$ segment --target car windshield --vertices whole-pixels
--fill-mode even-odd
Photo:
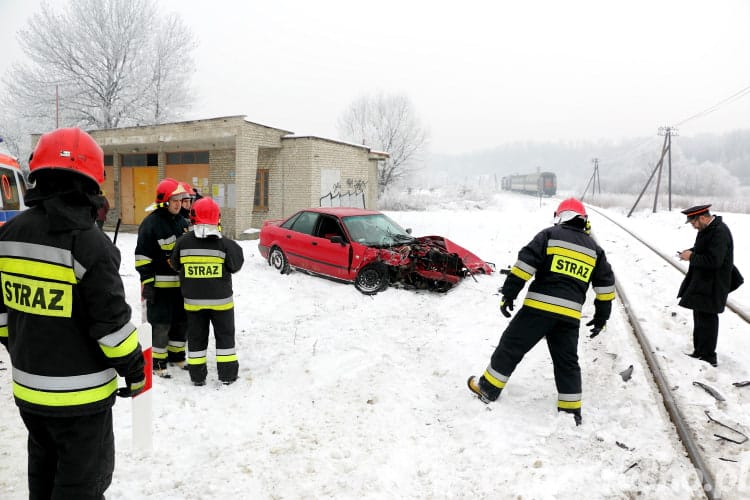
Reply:
[[[344,217],[343,221],[353,241],[368,246],[386,247],[405,243],[413,240],[415,238],[410,235],[400,226],[390,218],[382,214],[373,214],[369,215]]]

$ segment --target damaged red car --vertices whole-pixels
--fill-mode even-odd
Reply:
[[[447,239],[439,236],[414,237],[386,215],[377,211],[355,208],[335,207],[331,208],[313,208],[300,211],[286,219],[265,220],[260,231],[259,251],[272,267],[284,274],[294,269],[344,282],[353,283],[360,292],[370,295],[380,292],[390,285],[447,292],[465,276],[493,273],[494,265],[484,261],[471,252]]]

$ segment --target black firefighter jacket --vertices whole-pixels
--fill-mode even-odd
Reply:
[[[244,256],[242,248],[234,241],[225,237],[210,236],[203,238],[198,238],[193,230],[178,240],[171,257],[172,266],[180,272],[180,277],[185,310],[190,311],[195,311],[203,309],[226,310],[233,308],[232,273],[239,271],[244,262]]]
[[[698,232],[692,252],[687,273],[678,291],[679,305],[689,309],[711,313],[720,313],[724,310],[729,292],[733,265],[733,238],[727,225],[723,223],[721,216],[715,216],[714,220],[704,229]]]
[[[8,349],[13,367],[13,391],[16,403],[23,410],[45,416],[79,416],[103,411],[113,405],[118,384],[117,375],[136,380],[143,379],[143,357],[119,273],[120,253],[104,233],[95,226],[91,207],[71,206],[54,196],[21,213],[0,228],[0,279],[2,290],[0,309],[0,340]]]
[[[139,226],[138,235],[135,251],[135,264],[142,285],[153,285],[155,290],[155,297],[154,302],[148,305],[148,320],[152,323],[172,323],[178,310],[182,311],[182,298],[180,291],[179,274],[170,266],[169,259],[177,239],[187,231],[188,221],[179,214],[172,215],[166,207],[160,207],[146,217]]]
[[[500,290],[503,296],[515,299],[528,280],[534,277],[524,301],[523,305],[537,312],[573,322],[579,322],[590,282],[596,295],[595,304],[595,319],[609,320],[612,300],[615,296],[615,278],[604,252],[589,235],[581,229],[568,224],[559,224],[540,231],[533,240],[519,251],[518,258]]]

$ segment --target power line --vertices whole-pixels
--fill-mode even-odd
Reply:
[[[650,149],[657,140],[655,135],[654,137],[650,137],[639,143],[635,146],[627,150],[612,157],[601,159],[599,163],[608,165],[621,163],[642,153],[646,152],[646,145]]]
[[[710,107],[683,120],[675,124],[676,128],[680,126],[691,120],[704,116],[713,112],[717,110],[724,105],[737,100],[741,98],[750,93],[750,85],[740,90]]]
[[[747,86],[713,105],[676,123],[673,128],[679,127],[690,121],[707,115],[719,109],[725,105],[738,100],[749,94],[750,94],[750,86]],[[635,155],[645,146],[651,144],[654,138],[649,138],[642,143],[624,153],[602,161],[602,163],[612,164],[623,161]]]

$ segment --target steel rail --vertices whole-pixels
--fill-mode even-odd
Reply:
[[[628,298],[616,278],[616,289],[619,299],[623,305],[628,319],[643,353],[650,371],[661,395],[666,410],[682,442],[691,461],[698,472],[704,492],[709,500],[714,500],[715,482],[712,473],[703,459],[697,444],[690,434],[690,430],[681,412],[663,375],[650,343],[646,337],[637,319],[633,313]]]
[[[626,294],[617,278],[615,286],[618,298],[623,305],[626,315],[645,358],[649,369],[660,393],[665,408],[689,457],[699,476],[704,494],[710,500],[717,500],[714,476],[705,461],[696,442],[691,435],[689,427],[674,398],[649,341],[632,309]],[[598,210],[590,206],[589,208],[604,217],[674,266],[684,274],[684,270],[660,251],[620,224]],[[747,317],[740,315],[747,321]]]

